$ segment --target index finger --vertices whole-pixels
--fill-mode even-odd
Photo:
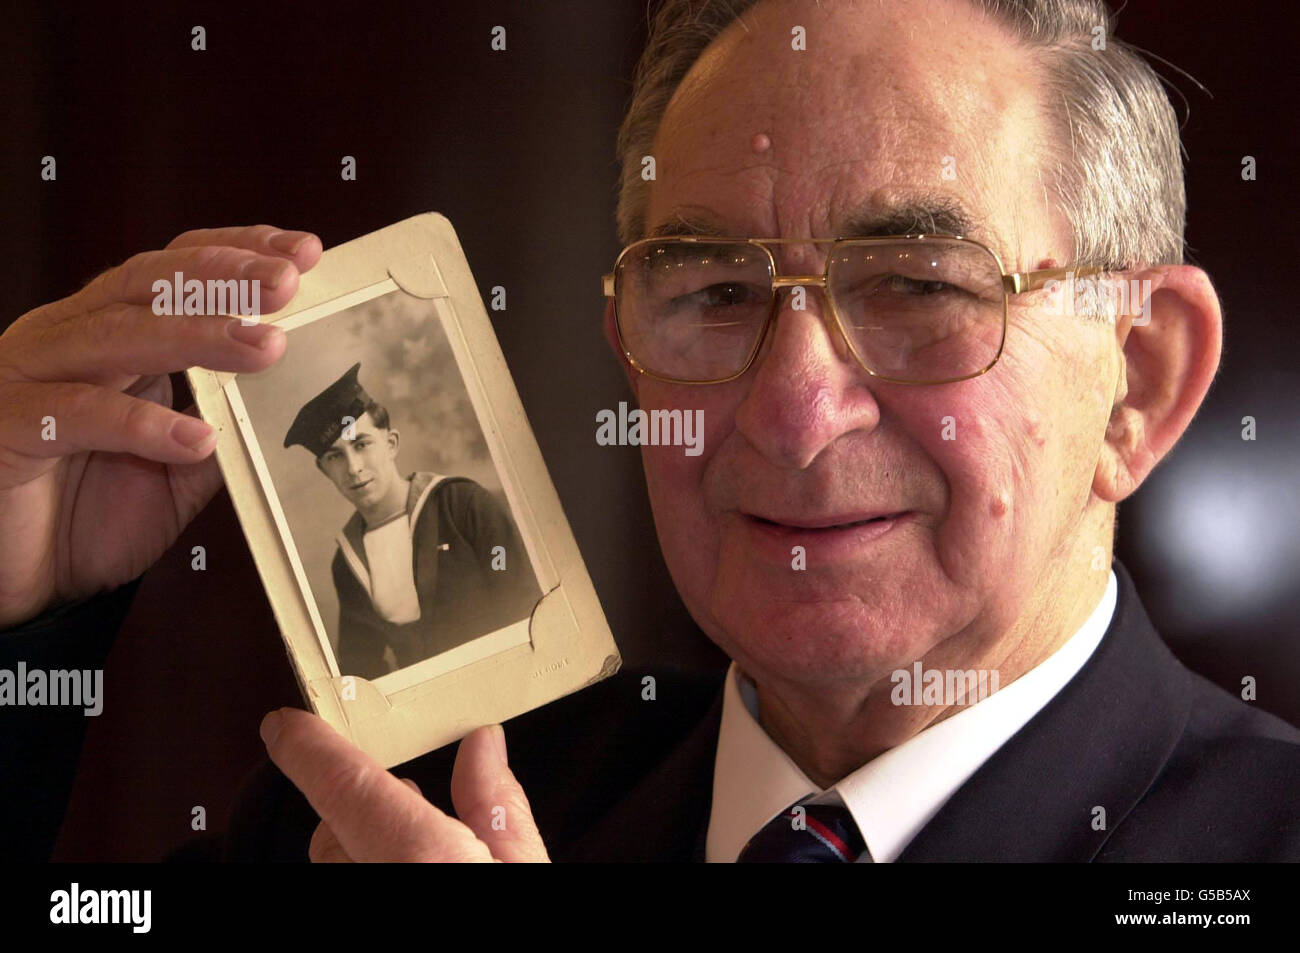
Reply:
[[[427,860],[444,861],[491,860],[490,852],[465,825],[443,813],[340,735],[325,720],[305,711],[285,708],[269,713],[260,729],[270,757],[303,794],[349,856],[358,861]]]
[[[165,247],[169,250],[193,247],[215,246],[239,248],[267,255],[278,256],[292,261],[301,273],[311,269],[319,260],[323,247],[319,238],[310,232],[280,229],[270,225],[260,225],[194,229],[183,233],[175,238]]]

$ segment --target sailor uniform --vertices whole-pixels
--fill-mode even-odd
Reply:
[[[360,513],[354,513],[337,537],[338,546],[331,569],[339,600],[338,655],[341,673],[371,678],[388,673],[384,650],[391,647],[399,669],[530,616],[541,595],[522,542],[508,513],[485,488],[469,479],[419,472],[412,474],[405,514],[367,531]],[[494,569],[494,547],[502,546],[505,569]]]

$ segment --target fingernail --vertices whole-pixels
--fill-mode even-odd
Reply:
[[[273,710],[266,715],[262,721],[259,730],[260,737],[267,746],[271,745],[279,735],[283,725],[283,718],[278,710]]]
[[[493,735],[496,749],[502,765],[508,765],[508,760],[505,736],[503,727],[500,724],[493,726]]]
[[[284,332],[277,325],[261,323],[244,324],[242,319],[232,319],[226,323],[226,333],[234,340],[245,345],[264,350]]]
[[[287,271],[291,266],[288,261],[266,258],[251,258],[241,266],[241,272],[245,278],[258,280],[263,289],[272,290],[278,286]]]
[[[294,231],[290,232],[276,232],[267,240],[271,247],[284,254],[294,255],[311,236],[310,233]]]
[[[172,425],[169,434],[171,439],[182,446],[195,451],[206,451],[216,440],[216,431],[203,421],[197,418],[187,416],[183,416]]]

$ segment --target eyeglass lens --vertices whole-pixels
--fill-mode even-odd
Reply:
[[[993,363],[1002,348],[1005,302],[1001,270],[995,258],[980,245],[956,239],[934,238],[901,242],[844,242],[833,247],[828,264],[827,290],[848,342],[860,362],[875,374],[892,379],[918,382],[952,380],[979,374]],[[704,243],[665,239],[634,246],[621,260],[616,275],[618,323],[624,346],[643,369],[660,377],[693,381],[720,380],[738,374],[752,358],[774,304],[772,260],[760,245],[743,242]],[[801,296],[806,306],[810,290]]]

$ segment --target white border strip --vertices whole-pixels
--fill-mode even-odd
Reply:
[[[309,614],[318,638],[324,648],[331,675],[338,678],[340,673],[313,595],[271,478],[268,471],[236,382],[233,378],[224,387],[232,412],[248,447],[255,472],[263,488],[266,500],[276,527],[286,547],[293,573],[305,598]]]

